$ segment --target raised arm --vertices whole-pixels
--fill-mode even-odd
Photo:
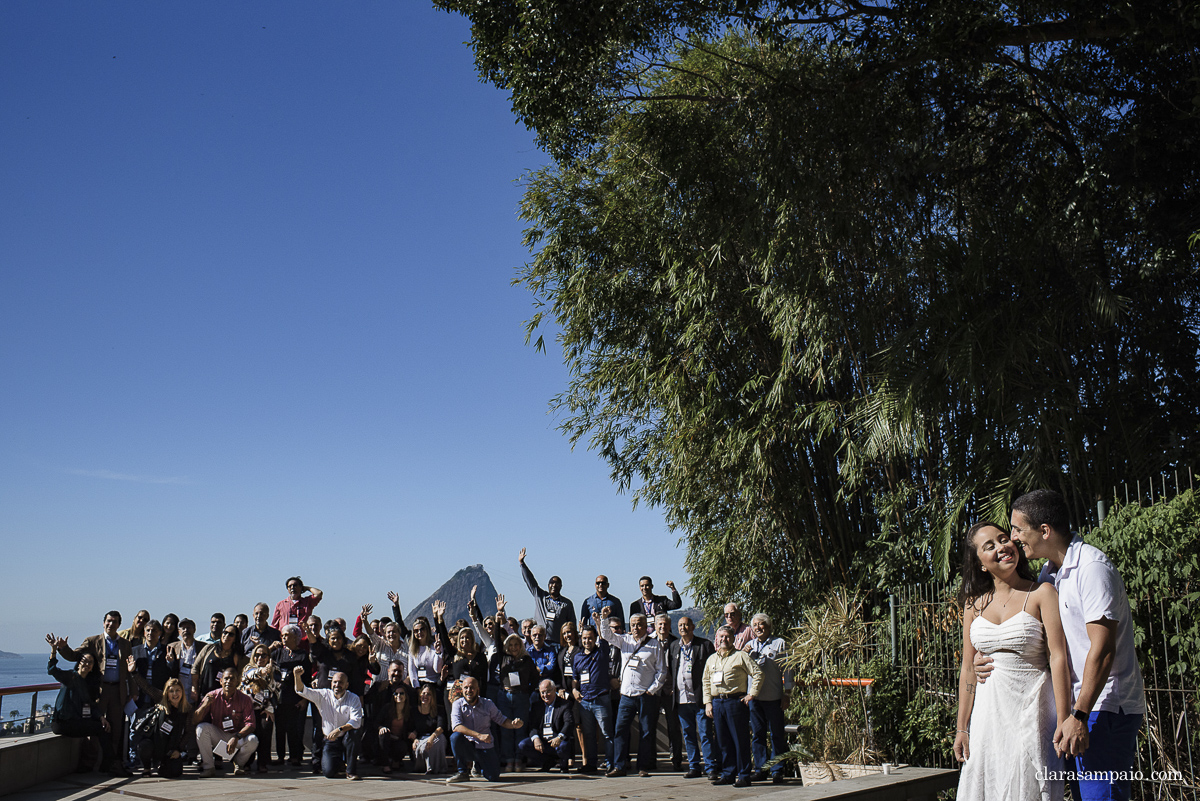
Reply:
[[[398,595],[392,591],[388,591],[388,597],[392,604],[393,617],[399,629],[400,635],[403,640],[407,642],[411,633],[403,621],[403,617],[399,603]]]
[[[664,609],[668,611],[682,608],[682,599],[673,581],[669,580],[665,582],[671,592],[671,596],[664,605]]]
[[[543,589],[539,587],[535,578],[525,561],[526,549],[522,548],[519,555],[519,561],[521,568],[522,576],[529,591],[536,599],[547,593]]]

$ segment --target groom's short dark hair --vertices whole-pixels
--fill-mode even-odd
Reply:
[[[1027,493],[1017,498],[1011,507],[1025,516],[1033,529],[1045,524],[1049,525],[1062,535],[1069,538],[1070,534],[1068,507],[1062,495],[1055,491],[1046,489],[1038,489]]]

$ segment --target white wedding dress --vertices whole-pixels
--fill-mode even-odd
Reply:
[[[1064,783],[1060,780],[1048,780],[1047,771],[1061,771],[1063,762],[1054,752],[1053,737],[1057,721],[1044,627],[1024,606],[1020,612],[998,625],[978,616],[971,624],[970,637],[976,650],[994,659],[994,670],[983,685],[977,684],[969,735],[969,757],[962,767],[957,796],[958,801],[1063,801]]]

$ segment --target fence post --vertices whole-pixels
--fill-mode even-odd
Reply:
[[[1103,525],[1106,515],[1106,505],[1103,499],[1098,499],[1097,502],[1098,525]]]
[[[898,638],[896,608],[896,598],[894,593],[889,593],[890,640],[892,665],[896,665],[898,658]]]

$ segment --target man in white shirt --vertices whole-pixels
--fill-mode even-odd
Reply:
[[[750,626],[754,636],[743,647],[763,672],[763,679],[757,695],[749,704],[752,750],[755,770],[754,781],[765,781],[767,776],[764,766],[768,760],[780,756],[788,750],[784,715],[785,699],[784,678],[779,662],[786,650],[784,639],[773,635],[771,619],[765,613],[757,613],[752,617]],[[771,780],[777,784],[783,783],[783,765],[779,764],[772,769]]]
[[[656,640],[650,638],[647,629],[647,617],[643,614],[637,613],[630,616],[630,634],[617,634],[613,632],[610,621],[594,613],[593,618],[603,639],[620,651],[622,657],[619,677],[621,694],[615,727],[612,768],[606,775],[612,777],[627,776],[629,733],[635,714],[640,720],[640,738],[637,761],[640,777],[649,776],[655,760],[659,700],[656,696],[666,679],[666,656]]]
[[[1011,516],[1012,537],[1030,559],[1047,558],[1038,580],[1053,582],[1058,592],[1060,614],[1066,639],[1073,686],[1074,705],[1053,736],[1056,749],[1067,758],[1067,766],[1078,778],[1069,780],[1076,800],[1128,799],[1132,784],[1128,778],[1118,781],[1112,776],[1129,776],[1135,767],[1137,735],[1145,712],[1144,686],[1134,646],[1134,633],[1129,602],[1119,573],[1102,552],[1070,534],[1068,511],[1063,497],[1053,490],[1035,490],[1016,499]],[[989,658],[976,656],[976,671],[982,682],[991,670]],[[1082,775],[1101,775],[1105,780],[1077,779]]]
[[[345,673],[336,672],[330,677],[331,689],[314,689],[304,686],[304,669],[296,666],[293,672],[296,693],[314,704],[319,711],[324,739],[321,761],[322,773],[327,778],[335,778],[344,765],[347,780],[358,780],[358,755],[363,717],[361,702],[358,696],[348,691],[349,681]]]

